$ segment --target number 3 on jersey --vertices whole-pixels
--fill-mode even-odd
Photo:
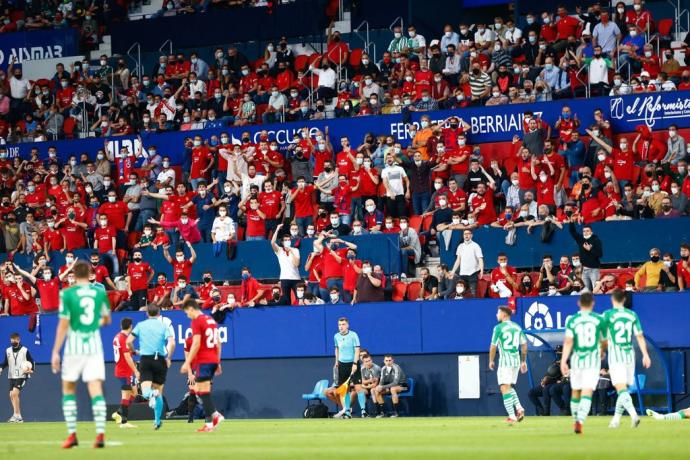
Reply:
[[[213,328],[215,329],[208,328],[205,332],[206,338],[206,348],[211,349],[215,348],[219,342],[219,333],[218,329]]]

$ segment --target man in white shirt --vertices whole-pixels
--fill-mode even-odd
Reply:
[[[316,93],[317,99],[332,99],[336,94],[335,88],[336,86],[336,72],[332,69],[330,64],[325,57],[322,61],[321,68],[315,68],[313,65],[308,68],[313,74],[318,76],[318,87]]]
[[[280,223],[276,228],[271,240],[271,246],[278,260],[280,268],[280,273],[281,297],[278,303],[280,305],[290,305],[291,301],[290,294],[302,280],[299,272],[300,260],[300,254],[298,249],[291,246],[291,237],[289,233],[283,235],[281,239],[282,243],[282,248],[275,243],[280,232],[284,224]]]
[[[406,216],[406,200],[410,200],[409,180],[403,168],[395,163],[393,154],[389,154],[386,159],[386,166],[381,173],[381,178],[383,181],[386,191],[386,207],[387,215],[395,218]]]
[[[474,39],[475,45],[478,50],[486,50],[490,49],[493,45],[495,38],[494,32],[490,29],[486,27],[486,24],[477,24],[477,30],[474,35]]]
[[[458,245],[456,252],[456,260],[450,274],[454,275],[458,273],[460,278],[469,284],[472,295],[476,296],[478,279],[482,277],[484,273],[484,263],[482,250],[480,246],[471,239],[473,235],[471,230],[467,229],[463,233],[463,242]]]
[[[156,178],[156,181],[161,184],[174,186],[175,184],[176,175],[175,171],[171,166],[169,157],[165,156],[163,157],[162,166],[163,168]]]
[[[22,73],[22,69],[18,68],[13,68],[15,61],[15,57],[11,55],[7,73],[10,77],[9,81],[10,85],[10,94],[11,98],[10,103],[10,111],[9,115],[12,121],[15,122],[24,117],[24,113],[30,111],[30,105],[24,100],[31,89],[31,83]]]

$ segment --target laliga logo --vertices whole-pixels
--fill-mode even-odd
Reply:
[[[547,305],[534,301],[525,314],[524,320],[525,330],[535,329],[533,330],[549,329],[553,328],[553,320]],[[542,341],[531,335],[526,335],[529,342],[536,346],[542,346]]]
[[[615,98],[610,100],[610,114],[611,118],[616,119],[623,119],[624,115],[624,107],[622,98]]]
[[[550,313],[547,305],[534,301],[525,314],[524,321],[525,329],[534,329],[538,330],[545,329],[549,329],[553,328],[553,319]]]

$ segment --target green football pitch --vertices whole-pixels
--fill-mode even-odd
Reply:
[[[585,433],[580,436],[572,434],[570,417],[530,418],[514,426],[507,426],[501,418],[475,417],[425,418],[322,420],[226,420],[215,433],[195,433],[201,422],[190,425],[183,421],[165,422],[160,432],[153,431],[150,422],[137,422],[138,429],[122,430],[109,421],[106,432],[107,448],[96,453],[91,446],[94,436],[92,423],[79,423],[80,446],[63,452],[59,445],[66,436],[63,423],[47,423],[3,424],[0,428],[0,459],[115,459],[119,460],[196,459],[301,459],[320,458],[343,459],[375,458],[380,459],[476,458],[497,459],[659,459],[690,459],[690,421],[662,422],[644,418],[640,428],[630,429],[627,417],[619,430],[607,429],[609,417],[590,417],[585,425]]]

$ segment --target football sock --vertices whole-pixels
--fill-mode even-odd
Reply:
[[[163,412],[164,404],[162,395],[158,394],[155,398],[155,410],[154,408],[155,421],[157,425],[161,423],[161,417]]]
[[[98,434],[102,434],[105,432],[106,412],[106,406],[105,401],[102,395],[98,395],[91,399],[93,416],[95,424],[96,432]]]
[[[663,415],[664,419],[665,420],[679,420],[687,418],[684,412],[684,411],[680,411],[676,412]]]
[[[398,403],[392,403],[393,407],[393,411],[396,415],[398,412]]]
[[[121,402],[120,408],[120,412],[122,419],[122,424],[124,424],[128,422],[128,415],[130,403],[131,399],[122,399]]]
[[[578,417],[578,413],[580,401],[580,399],[572,398],[571,396],[570,406],[571,414],[573,418],[573,420],[577,421]]]
[[[377,409],[377,413],[379,414],[383,414],[384,412],[384,405],[379,403],[376,404]]]
[[[618,414],[618,406],[620,403],[621,409],[621,416],[624,409],[631,417],[636,418],[638,415],[634,406],[633,401],[631,396],[627,390],[622,390],[618,395],[616,407],[616,414]]]
[[[579,404],[577,422],[584,423],[590,411],[591,407],[592,400],[590,396],[582,396]]]
[[[144,399],[149,400],[152,394],[152,389],[149,387],[142,390],[142,395]]]
[[[211,398],[211,394],[207,392],[203,393],[199,393],[199,397],[201,398],[203,404],[205,416],[205,421],[207,426],[212,426],[213,419],[213,415],[216,411],[215,407]]]
[[[67,427],[68,434],[76,433],[77,419],[77,404],[75,395],[71,394],[63,395],[62,404],[63,413]]]
[[[504,406],[508,414],[509,418],[514,419],[516,419],[514,406],[513,399],[512,395],[509,393],[507,393],[502,395],[503,401]]]
[[[517,410],[523,410],[523,406],[521,404],[517,394],[514,388],[512,388],[510,394],[512,395],[514,404]]]
[[[361,411],[366,412],[366,395],[363,391],[357,393],[358,403]]]
[[[343,398],[343,409],[346,413],[350,411],[351,401],[351,399],[350,392],[348,391]]]
[[[195,410],[197,402],[197,398],[195,394],[191,392],[190,392],[188,396],[187,404],[188,412],[188,418],[192,420],[193,420]]]

